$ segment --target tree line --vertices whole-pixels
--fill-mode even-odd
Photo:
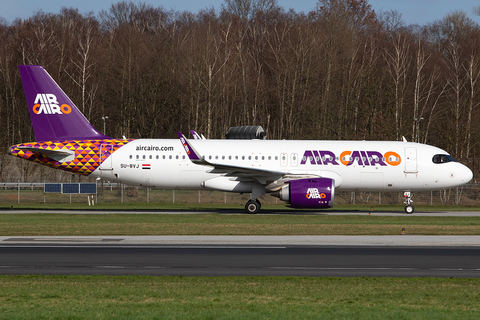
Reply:
[[[76,8],[64,8],[58,13],[38,12],[28,19],[17,19],[12,23],[0,22],[0,128],[0,144],[6,152],[9,145],[35,140],[17,67],[21,64],[42,65],[52,76],[96,128],[112,137],[143,138],[176,138],[175,132],[194,129],[208,138],[223,138],[229,127],[243,125],[262,125],[269,139],[397,140],[405,139],[434,145],[446,150],[459,160],[478,156],[480,117],[478,110],[480,89],[480,26],[462,11],[454,12],[425,25],[406,25],[397,11],[375,12],[367,0],[319,0],[310,13],[287,11],[274,0],[225,0],[220,10],[206,9],[196,13],[171,11],[144,3],[121,1],[95,15],[91,13],[81,14]]]

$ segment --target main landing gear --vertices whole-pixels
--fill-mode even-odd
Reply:
[[[414,211],[414,207],[410,204],[414,201],[411,200],[412,197],[411,192],[404,192],[404,197],[405,201],[404,202],[406,206],[405,207],[405,212],[408,214],[412,214]]]
[[[261,207],[261,202],[255,199],[256,200],[250,200],[246,203],[245,208],[246,212],[249,214],[257,214]]]
[[[265,194],[265,188],[260,184],[258,183],[252,186],[251,199],[246,203],[245,208],[246,212],[249,214],[257,214],[261,207],[261,202],[257,199]]]

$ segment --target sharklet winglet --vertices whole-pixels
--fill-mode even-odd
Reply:
[[[201,140],[201,138],[195,130],[190,130],[190,132],[192,135],[195,141],[196,140]]]
[[[196,164],[207,165],[213,165],[208,162],[204,160],[201,156],[194,148],[186,138],[181,132],[177,132],[177,134],[189,158],[192,162]]]

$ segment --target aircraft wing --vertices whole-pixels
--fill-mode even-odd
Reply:
[[[40,154],[44,156],[52,159],[56,161],[61,163],[65,162],[72,161],[75,159],[75,151],[67,149],[61,149],[57,150],[45,149],[32,147],[28,147],[18,146],[20,147],[15,147],[17,148],[24,151],[29,151],[36,154]]]
[[[223,174],[226,176],[237,177],[243,180],[257,180],[269,190],[275,190],[281,187],[286,181],[291,180],[310,178],[319,176],[315,175],[303,174],[289,174],[289,172],[239,166],[215,163],[205,160],[195,149],[189,142],[182,133],[177,132],[181,142],[191,161],[198,165],[209,166],[213,168],[207,172],[212,173]]]

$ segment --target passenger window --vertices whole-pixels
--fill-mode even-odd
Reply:
[[[139,155],[136,155],[136,159],[139,159]]]
[[[150,154],[149,159],[152,159],[152,155],[151,156]]]
[[[164,161],[166,158],[166,156],[164,154],[163,157]]]
[[[156,159],[158,160],[159,159],[159,155],[156,155]]]
[[[169,155],[169,159],[171,160],[172,159],[172,155]]]
[[[131,156],[130,154],[129,159],[132,159],[132,155]]]
[[[145,161],[146,157],[144,154],[142,157]]]

